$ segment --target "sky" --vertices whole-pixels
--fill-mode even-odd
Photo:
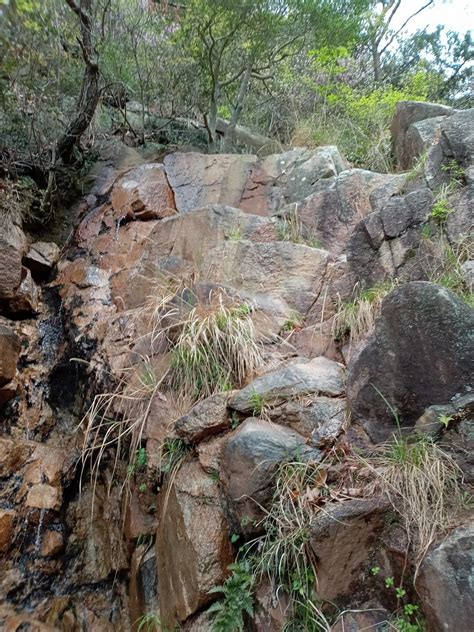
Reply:
[[[421,13],[412,20],[407,27],[409,34],[421,28],[428,26],[428,30],[432,30],[439,24],[446,26],[446,30],[453,30],[462,33],[474,29],[474,1],[460,0],[435,0],[434,5]],[[426,0],[404,0],[394,21],[394,26],[400,27],[406,18],[412,14],[419,8],[425,4]]]

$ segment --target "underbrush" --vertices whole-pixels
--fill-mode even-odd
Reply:
[[[427,278],[432,282],[441,285],[454,292],[470,306],[474,307],[474,298],[473,289],[466,280],[466,276],[463,270],[463,265],[474,258],[474,243],[471,236],[467,236],[454,243],[449,242],[443,231],[432,233],[425,234],[419,249],[423,270]]]
[[[160,403],[172,402],[180,415],[185,414],[195,402],[214,393],[231,389],[242,384],[245,378],[255,372],[263,360],[252,319],[253,307],[247,303],[230,297],[222,290],[213,291],[205,301],[198,299],[192,291],[174,283],[159,283],[145,306],[133,315],[137,322],[137,342],[143,341],[148,347],[149,355],[143,356],[123,371],[122,377],[114,390],[97,395],[81,423],[84,428],[84,441],[82,453],[83,468],[89,463],[92,479],[97,480],[102,463],[111,449],[115,450],[114,473],[120,458],[126,458],[130,466],[145,441],[147,421],[154,406]]]
[[[410,542],[405,565],[414,567],[414,582],[427,549],[454,525],[463,506],[462,473],[451,457],[431,438],[425,435],[403,437],[398,434],[364,458],[354,454],[344,445],[333,449],[322,462],[294,460],[281,463],[273,478],[274,493],[260,526],[264,533],[241,546],[235,563],[229,567],[231,574],[223,585],[212,590],[222,597],[208,610],[214,617],[213,629],[219,632],[226,630],[245,631],[248,617],[254,616],[256,590],[263,585],[269,586],[274,604],[279,604],[286,616],[285,632],[328,632],[351,611],[338,612],[334,604],[323,603],[318,596],[318,561],[313,548],[312,530],[318,515],[327,514],[332,503],[386,494],[400,517]],[[424,623],[419,607],[410,597],[415,590],[403,587],[404,576],[397,585],[393,577],[387,576],[385,582],[386,595],[394,604],[393,614],[386,623],[387,628],[401,632],[424,632]],[[373,567],[370,574],[378,575],[381,568]]]
[[[348,302],[339,301],[338,309],[332,321],[332,335],[335,340],[343,340],[348,339],[349,345],[354,347],[368,336],[374,330],[375,322],[380,315],[382,302],[386,295],[390,293],[396,286],[397,282],[394,279],[374,286],[370,288],[361,289],[356,285],[354,288],[355,299]]]

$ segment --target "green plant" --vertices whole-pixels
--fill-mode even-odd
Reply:
[[[453,416],[445,415],[444,414],[439,416],[438,421],[447,429],[449,425],[453,419]]]
[[[384,584],[386,589],[395,597],[397,606],[393,616],[388,622],[390,629],[394,629],[400,632],[423,632],[424,628],[424,622],[419,615],[419,606],[412,603],[402,603],[408,593],[402,585],[396,586],[394,576],[385,577]],[[373,573],[374,567],[371,570],[372,575],[378,576],[380,571],[379,567],[375,567],[378,573]]]
[[[255,579],[250,560],[244,559],[229,566],[231,574],[223,585],[211,589],[209,593],[216,593],[222,595],[222,598],[212,604],[208,611],[213,617],[213,630],[216,632],[243,632],[245,628],[245,616],[252,617],[254,612],[254,603],[253,590]]]
[[[148,490],[148,485],[145,483],[141,483],[139,486],[139,492],[142,493],[146,493]]]
[[[170,474],[178,468],[189,453],[190,449],[188,445],[185,441],[179,438],[174,438],[170,439],[166,439],[162,447],[159,468],[162,475]]]
[[[153,612],[143,614],[135,623],[137,624],[137,632],[160,632],[163,630],[160,619],[159,615]]]
[[[263,394],[259,393],[255,390],[253,390],[250,396],[250,402],[252,409],[252,414],[255,416],[260,416],[264,411],[267,404],[265,396]]]
[[[441,168],[444,172],[448,174],[451,183],[453,183],[457,186],[463,186],[466,177],[465,170],[455,159],[451,159],[441,166]]]
[[[227,239],[230,241],[234,241],[239,242],[243,240],[244,238],[244,232],[240,224],[238,224],[227,232]]]
[[[284,334],[289,332],[293,332],[301,327],[302,316],[298,313],[294,313],[285,321],[280,330],[280,334]]]

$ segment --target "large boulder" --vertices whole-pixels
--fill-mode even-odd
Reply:
[[[379,441],[387,439],[397,428],[392,409],[398,411],[402,425],[413,425],[427,407],[433,404],[444,404],[457,394],[472,388],[472,377],[474,373],[474,347],[472,339],[474,328],[474,311],[455,294],[442,287],[431,283],[419,281],[408,283],[394,290],[384,299],[380,318],[377,322],[374,336],[349,366],[347,393],[350,408],[354,418],[362,422],[374,440]]]
[[[320,460],[322,456],[320,452],[307,446],[304,438],[293,430],[256,418],[249,418],[229,437],[222,451],[221,476],[237,528],[247,534],[254,533],[258,526],[258,522],[264,515],[263,507],[267,506],[273,494],[274,486],[273,476],[279,463],[285,460],[299,459],[312,460]]]
[[[297,219],[304,227],[308,236],[313,240],[317,240],[328,250],[333,254],[338,255],[345,251],[349,237],[355,225],[363,218],[373,211],[379,210],[391,197],[400,193],[405,181],[405,175],[379,174],[359,169],[344,170],[333,177],[320,180],[316,190],[296,204],[287,205],[279,211],[279,215]]]
[[[227,573],[227,566],[234,560],[224,508],[222,504],[218,482],[203,471],[198,463],[194,461],[183,464],[170,484],[170,489],[163,492],[161,507],[162,516],[157,535],[156,550],[159,591],[160,612],[162,623],[172,630],[178,622],[183,622],[216,598],[208,592],[215,586],[223,583]]]
[[[239,290],[244,290],[256,295],[266,294],[272,298],[283,300],[289,308],[302,314],[306,313],[317,298],[322,287],[329,256],[327,251],[288,241],[265,243],[258,243],[247,241],[226,241],[209,253],[202,263],[208,271],[209,280],[216,283],[226,283]]]
[[[474,618],[474,601],[472,597],[474,589],[474,525],[457,528],[442,542],[433,548],[424,559],[420,572],[417,588],[421,598],[422,606],[430,631],[435,632],[458,632],[471,629]]]
[[[386,517],[391,504],[386,496],[376,496],[370,499],[355,499],[340,503],[326,504],[324,512],[320,512],[312,522],[310,545],[317,560],[318,596],[323,600],[355,605],[359,605],[362,598],[366,597],[369,560],[374,558],[380,548],[382,534],[387,528]]]
[[[191,152],[187,153],[176,153],[167,155],[164,160],[166,174],[173,191],[177,210],[181,213],[186,213],[211,204],[220,204],[238,207],[240,202],[251,167],[256,161],[256,157],[251,155],[226,154],[214,155],[207,155]]]

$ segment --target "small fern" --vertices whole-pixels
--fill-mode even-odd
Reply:
[[[245,628],[245,619],[246,615],[252,617],[254,613],[253,600],[253,591],[254,575],[252,572],[251,564],[248,558],[227,567],[232,573],[223,585],[211,589],[210,593],[222,593],[222,598],[216,602],[207,611],[214,616],[213,626],[212,628],[214,632],[243,632]]]

